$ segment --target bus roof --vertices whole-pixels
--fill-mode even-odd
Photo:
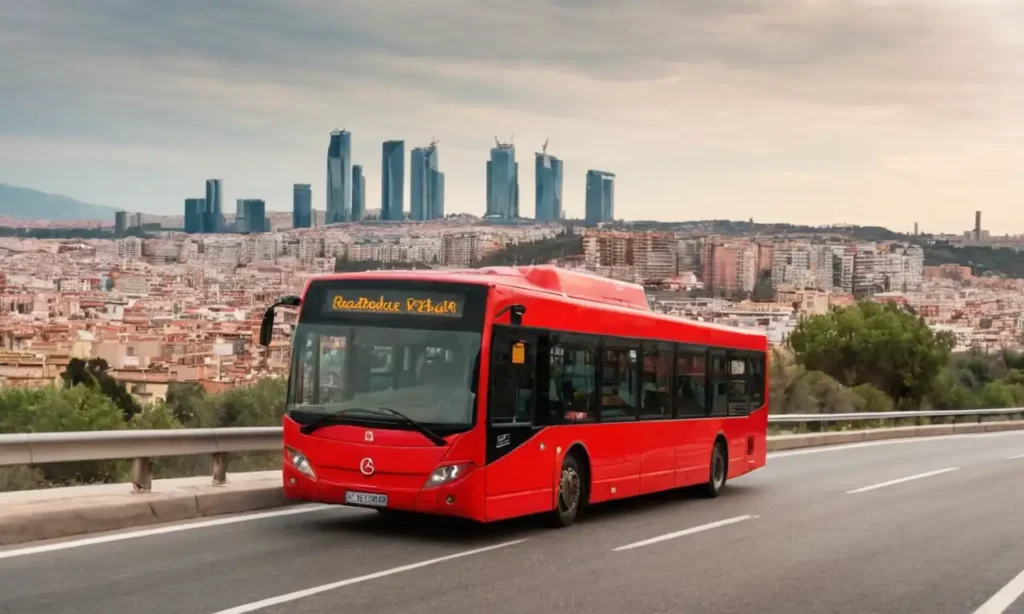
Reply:
[[[557,296],[562,299],[592,305],[596,303],[624,314],[634,311],[643,311],[647,317],[652,317],[679,324],[680,319],[651,311],[643,285],[619,281],[585,272],[562,269],[551,265],[534,265],[455,269],[403,270],[383,270],[352,273],[335,273],[312,276],[307,283],[307,290],[310,283],[320,281],[366,279],[397,279],[423,281],[455,282],[515,288]],[[683,319],[688,325],[738,334],[759,337],[767,336],[763,332],[716,324]]]

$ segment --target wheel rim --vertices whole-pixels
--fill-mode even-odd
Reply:
[[[716,448],[716,451],[713,458],[713,479],[714,485],[717,489],[721,488],[724,483],[725,477],[725,462],[720,450]]]
[[[581,494],[581,480],[579,474],[571,467],[567,467],[563,469],[561,476],[559,494],[559,511],[562,513],[574,513],[578,506]]]

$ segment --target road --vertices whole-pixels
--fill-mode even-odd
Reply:
[[[532,519],[485,526],[430,521],[404,525],[370,511],[317,506],[0,549],[0,613],[35,614],[200,614],[453,613],[583,612],[588,614],[659,613],[815,614],[820,613],[1024,614],[1024,431],[865,444],[770,454],[767,468],[731,482],[720,499],[705,500],[689,493],[670,493],[595,507],[570,529],[548,530]]]

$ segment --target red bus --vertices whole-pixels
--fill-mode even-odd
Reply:
[[[260,343],[269,344],[276,306],[301,307],[294,335],[284,431],[283,487],[289,499],[461,517],[488,522],[545,512],[557,526],[568,526],[588,504],[695,485],[714,498],[730,479],[765,466],[767,425],[766,336],[652,313],[641,286],[546,266],[433,271],[387,271],[316,276],[307,283],[302,297],[287,297],[266,310]]]

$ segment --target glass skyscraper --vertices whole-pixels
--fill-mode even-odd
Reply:
[[[207,207],[205,198],[190,198],[185,200],[184,205],[184,229],[186,233],[203,233]]]
[[[311,184],[293,184],[293,228],[310,228],[312,225],[312,205]]]
[[[538,222],[552,222],[559,221],[562,217],[562,161],[556,157],[543,153],[537,153],[535,160],[536,204],[535,217]]]
[[[219,179],[208,179],[206,182],[206,210],[204,218],[204,228],[203,232],[212,233],[224,232],[225,224],[222,207],[223,189],[223,182]]]
[[[410,218],[418,221],[436,219],[444,216],[444,174],[439,171],[439,152],[434,144],[424,148],[415,148],[411,151],[410,162],[410,176],[411,180],[410,191]]]
[[[594,170],[589,170],[587,174],[586,191],[586,202],[585,223],[594,224],[601,222],[609,222],[614,220],[614,189],[615,175],[604,171]]]
[[[434,170],[429,173],[429,202],[430,206],[429,215],[429,219],[443,219],[445,215],[445,173]]]
[[[518,165],[515,160],[515,145],[498,143],[490,152],[490,159],[487,165],[487,201],[486,216],[498,217],[506,219],[516,217],[518,213]]]
[[[326,214],[326,223],[331,224],[349,221],[352,211],[352,189],[351,180],[352,170],[351,135],[348,131],[336,130],[331,133],[327,159]]]
[[[351,221],[360,221],[365,214],[365,199],[366,195],[365,188],[365,178],[362,165],[352,165],[352,210]]]
[[[384,142],[382,150],[381,199],[381,219],[387,221],[402,221],[404,217],[404,173],[405,145],[403,140],[390,140]]]
[[[236,202],[236,215],[235,228],[236,232],[247,233],[262,233],[268,231],[268,226],[266,218],[266,210],[265,201],[261,199],[238,199]]]

